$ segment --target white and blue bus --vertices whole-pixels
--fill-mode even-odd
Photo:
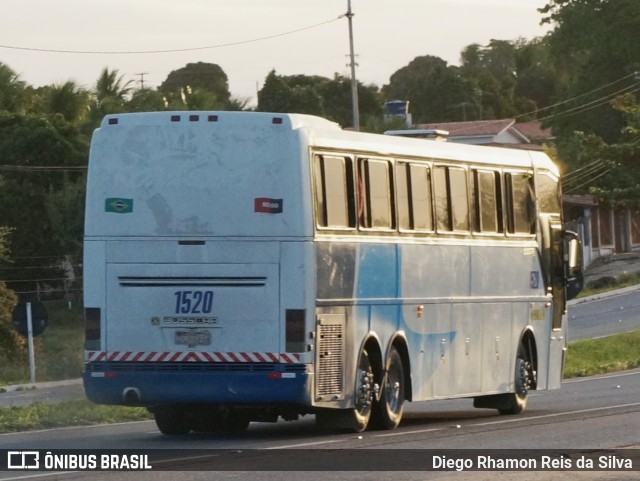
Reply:
[[[251,421],[291,420],[314,413],[318,423],[361,431],[374,424],[391,430],[400,423],[405,402],[450,398],[474,398],[474,405],[513,414],[524,410],[528,391],[560,388],[567,337],[566,300],[579,290],[581,281],[578,239],[562,230],[559,171],[544,153],[349,132],[324,119],[301,115],[239,112],[162,112],[108,115],[93,136],[88,173],[84,253],[84,291],[86,326],[84,385],[88,398],[97,403],[144,406],[154,413],[159,430],[165,434],[245,429]]]

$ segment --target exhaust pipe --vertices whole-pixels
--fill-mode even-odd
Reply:
[[[140,403],[141,399],[141,394],[139,389],[134,387],[128,387],[123,390],[123,400],[128,404],[134,405]]]

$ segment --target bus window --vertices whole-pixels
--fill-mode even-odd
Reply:
[[[507,217],[509,233],[522,234],[530,234],[534,232],[535,224],[532,183],[529,174],[521,173],[507,173],[506,178],[508,205],[508,213]]]
[[[468,199],[467,174],[465,170],[460,168],[449,168],[449,178],[450,196],[452,219],[453,230],[458,231],[469,231],[469,210]]]
[[[375,229],[393,229],[393,221],[391,207],[391,191],[389,163],[390,162],[366,159],[362,159],[360,165],[360,175],[364,176],[362,184],[364,188],[365,197],[362,211],[363,215],[362,217],[363,227]]]
[[[315,159],[316,193],[316,202],[317,222],[320,227],[335,228],[343,228],[354,227],[354,223],[349,200],[352,190],[349,173],[347,167],[351,166],[344,157],[322,156],[317,155]]]
[[[396,172],[397,178],[398,200],[398,212],[400,228],[404,230],[427,231],[433,231],[433,220],[431,194],[431,178],[429,166],[425,165],[403,163],[399,163]]]
[[[476,231],[484,233],[497,233],[502,231],[500,223],[499,210],[500,194],[499,185],[499,173],[492,171],[474,171],[474,188],[476,211],[476,216],[474,227]]]
[[[436,211],[437,231],[451,231],[450,209],[448,193],[448,172],[446,167],[440,166],[434,167],[434,194]]]
[[[469,231],[469,212],[467,178],[467,173],[465,169],[452,167],[439,166],[434,168],[434,193],[436,208],[436,213],[437,227],[439,231]]]
[[[433,231],[433,222],[431,193],[431,178],[429,166],[418,165],[412,164],[410,168],[413,228],[414,230],[429,231]]]
[[[398,162],[396,168],[397,207],[398,223],[401,230],[411,230],[413,226],[410,209],[411,209],[410,198],[411,189],[410,189],[408,172],[410,164]]]
[[[536,190],[540,211],[547,213],[560,213],[560,193],[558,179],[549,172],[544,172],[539,172],[536,176]]]

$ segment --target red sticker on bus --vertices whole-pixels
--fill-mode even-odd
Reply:
[[[254,211],[261,213],[278,214],[283,212],[283,199],[261,198],[255,198],[254,203]]]

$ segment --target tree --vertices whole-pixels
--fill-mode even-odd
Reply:
[[[119,75],[118,70],[110,70],[105,66],[97,81],[95,88],[92,93],[92,102],[90,112],[89,130],[93,130],[101,122],[105,115],[115,113],[124,112],[128,96],[132,89],[131,85],[132,81],[124,81],[124,75]]]
[[[51,115],[60,114],[67,122],[78,125],[85,120],[89,110],[89,93],[85,90],[81,88],[73,81],[67,81],[67,82],[42,89],[40,94],[43,98],[43,104],[42,108],[43,112]]]
[[[199,62],[197,63],[190,63],[180,69],[172,71],[158,89],[165,97],[171,98],[176,102],[176,96],[180,97],[186,95],[197,95],[202,98],[197,102],[203,102],[203,99],[206,95],[207,99],[205,103],[210,104],[215,98],[216,108],[224,109],[230,100],[230,95],[227,75],[219,65],[210,63]],[[207,95],[204,92],[211,94]]]
[[[466,47],[461,54],[461,69],[466,80],[472,85],[481,110],[482,119],[518,117],[524,120],[526,115],[531,119],[535,118],[534,112],[539,108],[549,105],[554,93],[553,73],[546,44],[541,38],[530,41],[520,39],[515,41],[491,40],[487,46],[473,44]]]
[[[5,111],[15,113],[19,113],[23,111],[25,96],[25,84],[13,70],[5,64],[0,61],[0,111]]]
[[[325,107],[325,116],[329,119],[334,121],[345,127],[353,125],[351,79],[341,75],[335,74],[332,80],[321,85],[319,91]],[[383,114],[383,100],[378,87],[374,85],[365,85],[358,82],[358,93],[359,115],[362,120],[361,130],[367,130],[366,126],[376,118],[382,118]]]
[[[265,112],[296,113],[310,114],[324,116],[324,107],[322,98],[318,92],[320,86],[329,80],[323,77],[309,77],[303,75],[288,77],[278,75],[273,69],[266,77],[263,87],[259,92],[257,110]]]
[[[164,98],[161,92],[154,89],[146,88],[136,89],[132,94],[131,98],[127,103],[125,107],[128,112],[141,112],[160,111],[165,110],[166,107]]]
[[[333,79],[320,76],[297,75],[293,76],[280,76],[273,69],[266,77],[263,88],[259,91],[257,111],[263,111],[310,114],[326,118],[347,127],[353,124],[352,112],[351,81],[346,77],[336,74]],[[366,123],[368,116],[382,116],[382,101],[377,87],[373,85],[368,86],[358,83],[360,115]]]
[[[608,143],[596,135],[577,132],[564,140],[563,158],[570,171],[563,185],[567,193],[589,193],[597,195],[601,200],[610,205],[627,207],[640,211],[640,175],[637,168],[637,162],[640,151],[640,107],[634,94],[627,94],[617,97],[611,104],[612,108],[621,114],[626,125],[618,142]]]
[[[470,120],[469,116],[474,119],[479,117],[479,109],[473,105],[476,94],[474,86],[463,77],[462,72],[458,67],[450,66],[443,59],[433,56],[421,56],[414,59],[406,66],[392,74],[389,84],[383,87],[383,92],[387,100],[401,99],[410,101],[411,109],[414,123],[462,120]]]
[[[20,260],[13,266],[24,268],[9,271],[3,279],[10,281],[30,279],[51,278],[51,273],[42,261],[43,257],[69,254],[67,245],[59,241],[61,237],[56,234],[59,230],[82,221],[81,217],[64,225],[52,215],[52,196],[70,183],[81,182],[77,173],[67,172],[63,168],[85,165],[86,147],[74,138],[65,137],[51,119],[31,115],[23,116],[6,114],[0,117],[0,155],[4,169],[0,191],[0,218],[4,224],[13,228],[9,246],[15,258]],[[77,210],[70,210],[67,205],[59,203],[59,216],[77,216]],[[18,290],[34,290],[36,281],[21,283]],[[81,230],[76,229],[71,232],[81,240]]]
[[[555,113],[571,111],[555,118],[550,122],[558,135],[569,134],[574,131],[597,134],[608,142],[617,142],[623,123],[622,113],[609,108],[606,102],[596,102],[637,83],[632,74],[640,68],[640,51],[637,47],[640,43],[640,3],[636,0],[550,0],[540,11],[544,15],[543,22],[555,25],[547,39],[557,72],[556,89],[559,98],[577,98],[574,102],[562,105]]]
[[[7,359],[16,354],[19,344],[19,340],[18,335],[11,323],[13,310],[17,302],[17,298],[14,292],[7,288],[6,284],[0,280],[0,359],[2,354]],[[0,227],[0,261],[7,261],[7,238],[11,230],[5,227]]]

